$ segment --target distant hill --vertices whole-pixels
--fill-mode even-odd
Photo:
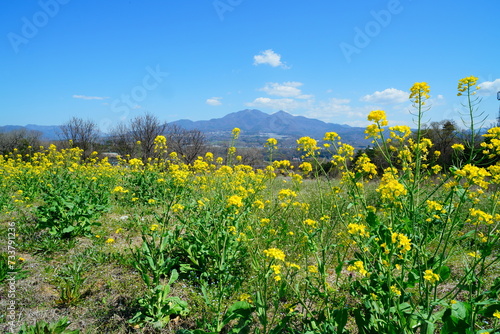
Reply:
[[[241,129],[243,135],[273,135],[297,138],[304,136],[309,136],[316,139],[322,139],[326,132],[336,132],[341,136],[343,141],[351,144],[356,147],[365,147],[371,142],[366,140],[364,132],[365,128],[328,123],[315,119],[308,118],[301,116],[294,116],[284,111],[279,111],[272,114],[268,114],[259,110],[251,109],[247,109],[232,113],[220,118],[200,121],[182,120],[171,122],[171,124],[175,124],[188,130],[197,129],[209,135],[219,132],[227,132],[236,127]]]
[[[56,140],[60,139],[59,136],[60,130],[59,126],[44,126],[32,124],[29,124],[25,126],[14,125],[10,125],[0,126],[0,133],[4,132],[8,132],[19,129],[33,130],[38,131],[42,133],[41,139],[46,140]]]
[[[169,123],[177,125],[188,130],[196,129],[202,131],[210,141],[214,142],[227,140],[230,136],[230,131],[236,127],[241,129],[241,140],[250,145],[257,144],[261,145],[267,138],[272,137],[287,141],[293,144],[295,140],[303,136],[309,136],[318,140],[321,140],[326,132],[336,132],[342,137],[342,141],[350,144],[357,148],[365,147],[371,143],[365,139],[364,128],[331,123],[327,123],[322,121],[301,116],[294,116],[284,111],[279,111],[272,114],[268,114],[256,109],[247,109],[232,113],[220,118],[216,118],[208,120],[194,121],[183,119]],[[0,126],[0,133],[22,128],[39,131],[42,133],[42,139],[49,140],[58,140],[60,131],[59,126],[42,126],[31,124],[24,126],[10,125]]]

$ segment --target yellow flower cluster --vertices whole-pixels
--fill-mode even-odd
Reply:
[[[308,226],[313,227],[311,228],[316,228],[318,226],[318,222],[314,220],[310,219],[306,219],[303,223]]]
[[[263,251],[266,256],[278,260],[284,261],[285,259],[285,253],[281,250],[277,248],[270,248],[268,249]]]
[[[425,105],[425,100],[429,98],[430,89],[429,85],[425,82],[420,82],[422,83],[415,83],[410,89],[410,94],[409,99],[416,105]]]
[[[234,140],[238,139],[239,136],[241,131],[240,129],[236,127],[236,129],[235,127],[232,131],[232,135]]]
[[[308,272],[311,273],[317,273],[319,272],[317,266],[311,265],[309,265],[308,268]]]
[[[404,254],[405,253],[411,250],[411,239],[409,239],[406,235],[399,233],[392,233],[392,238],[391,236],[392,242],[393,244],[398,243],[397,247],[400,248],[400,252]]]
[[[387,122],[385,111],[381,110],[374,110],[370,112],[367,118],[368,120],[378,124],[378,125],[383,126],[387,126],[388,124],[388,120]]]
[[[362,154],[356,161],[356,163],[355,167],[357,171],[363,173],[367,174],[369,179],[370,179],[377,174],[377,169],[376,165],[372,163],[369,157],[366,154]]]
[[[483,149],[483,153],[487,155],[491,159],[495,157],[496,155],[500,155],[500,127],[494,127],[490,129],[489,129],[486,134],[482,135],[487,139],[480,144]]]
[[[297,197],[297,193],[290,189],[281,189],[278,194],[278,199],[282,201],[285,200]]]
[[[242,197],[241,197],[237,195],[233,195],[229,197],[227,201],[227,205],[228,207],[232,206],[241,207],[243,206]]]
[[[424,280],[428,281],[430,284],[434,284],[440,280],[440,276],[437,274],[432,271],[434,270],[428,269],[427,271],[426,269],[423,276]]]
[[[115,193],[125,193],[129,192],[129,191],[125,189],[121,186],[116,186],[113,190],[112,192]]]
[[[347,268],[348,272],[349,271],[359,272],[362,276],[367,276],[368,272],[364,267],[364,265],[363,261],[358,260],[353,263],[353,265],[349,265]]]
[[[348,233],[354,235],[358,235],[364,237],[370,237],[370,235],[368,231],[366,231],[367,226],[360,224],[355,223],[351,223],[349,224],[348,225]]]
[[[275,160],[273,163],[273,167],[276,169],[290,169],[292,167],[290,161],[288,160],[280,160],[282,161]]]
[[[376,191],[380,193],[383,200],[390,201],[394,201],[400,197],[407,195],[407,190],[396,178],[392,169],[386,169],[382,178],[379,186]]]
[[[264,147],[266,147],[272,150],[278,149],[277,148],[277,143],[278,143],[277,139],[273,138],[269,138],[264,145]]]
[[[317,145],[317,141],[315,139],[308,137],[302,137],[297,140],[298,147],[297,150],[306,152],[306,156],[314,156],[316,151],[320,149]]]
[[[464,145],[462,144],[454,144],[450,147],[454,150],[459,151],[464,151],[465,149]]]
[[[299,165],[299,167],[305,175],[306,174],[307,174],[313,170],[312,164],[308,162],[303,162],[303,163]]]
[[[488,189],[489,182],[484,179],[492,175],[484,168],[475,166],[476,165],[467,164],[460,170],[455,171],[456,178],[465,177],[470,181],[465,184],[470,187],[471,183],[481,187],[481,188]]]
[[[444,210],[442,204],[438,203],[440,202],[429,200],[426,201],[427,207],[430,212],[435,211],[442,213],[446,213],[446,210]]]
[[[412,132],[409,126],[393,126],[388,129],[391,131],[390,134],[391,139],[397,140],[401,142],[405,141],[411,134]]]
[[[128,164],[133,167],[137,167],[144,166],[144,162],[143,164],[142,160],[135,158],[128,160]]]
[[[458,91],[457,96],[462,96],[464,92],[471,93],[469,94],[474,95],[476,94],[476,90],[480,89],[480,87],[475,85],[477,85],[478,78],[473,76],[471,76],[460,79],[458,85]],[[475,88],[473,87],[476,86]]]
[[[329,141],[333,142],[337,140],[339,140],[342,138],[335,132],[326,132],[323,139],[325,141]]]
[[[159,153],[161,153],[166,152],[167,148],[167,141],[165,136],[162,135],[158,135],[154,140],[154,152]]]
[[[281,275],[280,277],[281,271],[281,265],[271,265],[271,268],[276,276],[273,278],[277,281],[280,281],[281,279]]]
[[[473,219],[468,219],[467,222],[469,222],[473,224],[474,225],[486,224],[487,225],[493,224],[493,216],[479,209],[472,208],[468,210],[470,215]]]
[[[394,285],[393,284],[390,288],[391,292],[398,296],[401,296],[401,291]]]

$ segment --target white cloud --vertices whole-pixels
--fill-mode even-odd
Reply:
[[[290,68],[281,61],[281,55],[280,55],[276,53],[271,49],[270,49],[263,51],[259,54],[254,56],[254,65],[266,64],[275,67],[281,66],[281,67],[286,69]]]
[[[299,82],[285,82],[281,84],[279,83],[266,83],[265,87],[258,90],[263,91],[270,95],[285,97],[293,97],[301,99],[308,99],[312,97],[312,95],[303,95],[301,91],[298,87],[302,86],[303,84]]]
[[[302,103],[294,99],[289,98],[273,99],[265,97],[259,97],[252,102],[246,103],[246,106],[259,108],[269,108],[279,110],[284,110],[286,111],[296,109],[302,107],[304,107],[304,103]]]
[[[102,97],[94,96],[76,95],[72,95],[73,98],[88,100],[102,100],[110,98],[108,97]]]
[[[206,100],[206,104],[213,106],[217,106],[222,105],[222,102],[220,100],[223,98],[221,97],[213,97]]]
[[[350,104],[351,100],[347,99],[331,98],[325,101],[321,101],[314,105],[307,113],[308,116],[314,118],[329,122],[335,121],[333,122],[339,123],[339,119],[341,116],[342,120],[340,123],[345,124],[349,124],[348,118],[357,118],[363,117],[363,112],[352,107]]]
[[[477,93],[483,96],[489,96],[497,94],[498,91],[500,91],[500,78],[493,81],[486,81],[482,83],[479,84],[480,88],[481,89]]]
[[[409,93],[393,88],[389,88],[382,91],[376,91],[375,93],[363,96],[360,100],[364,102],[374,103],[387,104],[394,104],[403,103],[408,101]]]

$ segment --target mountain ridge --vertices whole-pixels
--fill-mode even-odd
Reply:
[[[226,133],[237,127],[241,130],[243,135],[254,136],[275,135],[292,139],[307,136],[320,140],[326,132],[336,132],[341,136],[343,141],[357,147],[361,147],[369,145],[369,141],[365,139],[364,128],[358,127],[354,127],[344,124],[329,123],[316,119],[300,116],[295,116],[281,110],[272,114],[268,114],[256,109],[246,109],[231,113],[219,118],[214,118],[207,120],[194,121],[187,119],[182,119],[170,122],[168,124],[176,125],[187,130],[198,130],[204,133],[209,137],[215,133]],[[55,140],[59,139],[59,126],[45,126],[33,124],[29,124],[25,126],[13,125],[0,126],[0,132],[6,132],[23,128],[42,132],[42,138],[46,140]]]

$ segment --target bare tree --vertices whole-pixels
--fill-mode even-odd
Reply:
[[[84,151],[84,157],[88,157],[92,153],[98,142],[100,138],[100,132],[96,123],[90,120],[84,120],[80,118],[74,117],[64,124],[60,126],[61,134],[61,139],[65,141],[69,141],[71,140],[74,147],[78,147]]]
[[[238,148],[236,152],[236,156],[241,156],[241,160],[239,163],[251,166],[255,168],[265,168],[265,151],[261,148],[249,147],[247,148]]]
[[[457,130],[458,128],[456,124],[453,120],[443,120],[439,122],[432,122],[429,126],[425,126],[422,130],[422,136],[431,140],[433,144],[433,146],[430,151],[434,154],[434,151],[440,151],[440,155],[438,159],[437,158],[437,163],[445,167],[452,165],[453,151],[451,146],[459,141],[457,135]]]
[[[125,123],[121,122],[114,127],[110,130],[110,134],[109,139],[110,140],[112,149],[122,156],[127,156],[125,155],[134,156],[137,150],[137,146],[135,141],[131,134],[130,126]]]
[[[167,143],[169,150],[177,153],[180,158],[182,158],[185,163],[190,164],[194,162],[198,156],[206,154],[206,144],[207,142],[204,134],[200,131],[195,129],[193,130],[187,130],[175,124],[167,126]]]
[[[130,123],[130,133],[135,142],[140,142],[141,152],[141,158],[145,160],[150,157],[154,157],[154,141],[157,136],[165,134],[167,126],[167,122],[162,122],[155,116],[149,113],[144,114],[146,115],[135,117]]]
[[[42,134],[41,132],[33,130],[28,130],[24,128],[16,129],[8,132],[0,133],[0,154],[5,154],[11,152],[15,149],[17,149],[21,155],[28,154],[30,150],[38,150],[40,145],[40,138]]]

